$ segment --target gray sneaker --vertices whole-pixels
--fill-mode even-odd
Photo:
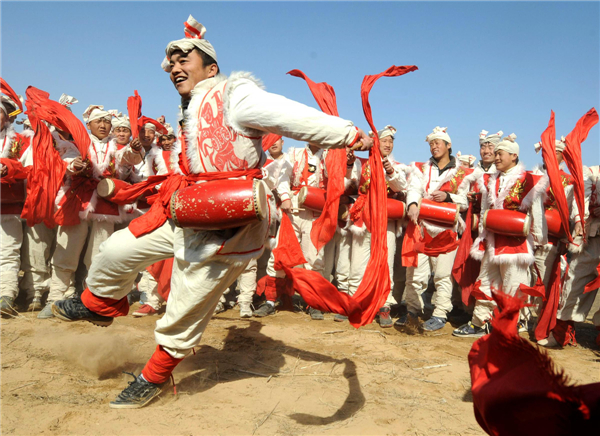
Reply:
[[[324,317],[323,312],[313,308],[309,308],[309,313],[312,320],[324,320]]]
[[[50,302],[47,302],[44,308],[38,313],[37,318],[40,319],[47,319],[55,317],[52,311],[52,307],[53,301],[48,301]]]
[[[276,310],[274,305],[267,302],[263,302],[253,313],[253,316],[258,317],[264,317],[270,315],[275,314]]]
[[[339,314],[335,314],[334,317],[334,321],[337,322],[343,322],[348,321],[348,317],[344,315]]]
[[[18,312],[15,308],[14,303],[14,298],[6,296],[4,297],[0,297],[0,314],[2,318],[12,318],[18,316]]]

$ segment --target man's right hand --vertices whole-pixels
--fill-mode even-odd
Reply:
[[[409,206],[407,214],[409,219],[415,224],[418,224],[419,210],[419,208],[417,204],[414,203]]]
[[[6,165],[0,164],[0,177],[5,177],[8,173],[8,169]]]
[[[373,145],[373,139],[361,129],[359,127],[358,132],[359,137],[352,147],[353,150],[362,151],[366,151],[370,149]],[[359,144],[359,143],[363,144],[361,146],[356,148],[357,149],[353,148]]]
[[[290,199],[289,199],[282,201],[280,208],[283,211],[281,212],[290,213],[292,208],[292,203]]]
[[[74,174],[78,174],[85,170],[87,166],[88,165],[84,162],[80,156],[79,156],[73,160],[70,165],[71,170]]]
[[[139,139],[140,138],[136,138],[132,140],[130,144],[131,149],[135,152],[140,152],[142,145]]]

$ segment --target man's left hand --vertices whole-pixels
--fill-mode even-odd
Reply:
[[[447,196],[446,192],[441,191],[437,190],[439,191],[434,191],[431,195],[432,200],[436,202],[446,202]]]

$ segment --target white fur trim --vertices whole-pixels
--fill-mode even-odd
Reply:
[[[522,201],[519,210],[525,212],[529,209],[535,200],[541,196],[547,196],[546,192],[549,184],[549,178],[547,174],[544,174],[538,181],[535,186],[531,189]]]
[[[88,158],[92,164],[93,173],[93,177],[98,180],[101,179],[102,175],[106,170],[114,159],[117,149],[116,140],[111,140],[104,144],[98,141],[94,144],[90,143],[88,150]],[[100,162],[98,162],[96,152],[94,149],[94,145],[98,151],[98,147],[106,147],[104,159]],[[90,137],[91,141],[94,142],[93,138]],[[118,168],[115,168],[115,171],[118,171]]]
[[[504,200],[510,192],[517,180],[521,179],[525,173],[525,167],[520,162],[515,169],[508,175],[508,179],[504,186],[498,194],[496,191],[496,180],[501,174],[499,171],[491,175],[488,182],[488,186],[486,198],[487,202],[485,207],[482,200],[482,210],[493,209],[503,209]]]
[[[483,179],[484,171],[480,167],[476,167],[471,174],[464,177],[462,181],[457,190],[457,192],[470,191],[470,188],[473,183],[478,183],[479,179]]]
[[[229,104],[231,95],[238,86],[249,83],[253,84],[259,88],[264,90],[265,88],[261,81],[248,72],[243,72],[232,72],[227,80],[227,84],[225,88],[223,104],[224,117],[226,124],[232,127],[236,131],[241,133],[246,136],[254,137],[263,135],[265,133],[254,129],[250,129],[246,127],[230,122],[229,113],[230,109]]]
[[[361,237],[365,235],[367,231],[366,225],[363,223],[362,227],[360,227],[353,223],[353,224],[348,227],[348,229],[352,234],[354,236]]]
[[[12,147],[12,143],[17,133],[14,129],[14,127],[11,123],[7,123],[8,125],[6,128],[5,136],[2,140],[2,149],[0,155],[1,158],[8,158]]]

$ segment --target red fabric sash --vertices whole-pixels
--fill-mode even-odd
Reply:
[[[557,319],[556,317],[561,294],[563,281],[561,279],[561,252],[556,257],[552,269],[549,281],[549,288],[545,290],[544,301],[535,331],[535,336],[537,340],[541,340],[547,338],[556,325]],[[538,283],[541,279],[540,275],[538,270]],[[542,290],[544,285],[542,281]]]
[[[174,369],[183,359],[174,358],[164,350],[162,346],[158,345],[152,356],[143,369],[142,374],[145,380],[151,383],[157,384],[161,384],[167,381],[171,375],[171,374]]]
[[[327,193],[326,200],[322,213],[313,223],[311,231],[311,240],[317,251],[321,250],[334,236],[338,223],[338,218],[339,200],[344,191],[344,179],[346,168],[346,153],[344,149],[330,149],[326,158],[326,165],[328,173]],[[336,98],[334,90],[327,82],[315,83],[300,70],[293,70],[286,73],[293,76],[303,78],[307,83],[310,90],[322,111],[329,115],[339,116],[337,106]]]
[[[585,227],[583,210],[585,210],[585,191],[583,177],[583,172],[581,152],[581,143],[585,141],[590,130],[594,125],[598,123],[599,117],[595,109],[593,107],[578,121],[573,131],[568,134],[565,140],[566,147],[563,153],[564,160],[574,180],[574,192],[576,203],[580,212],[580,217],[585,239]]]
[[[574,242],[569,230],[569,218],[570,214],[564,189],[562,185],[562,179],[556,155],[555,146],[555,116],[554,111],[551,111],[551,117],[547,129],[541,134],[542,156],[546,167],[551,189],[555,199],[563,230],[564,230],[570,243]]]
[[[12,159],[8,158],[0,158],[0,163],[7,168],[7,175],[2,177],[1,182],[3,184],[10,184],[14,183],[19,180],[27,179],[31,169],[25,167],[17,160]]]
[[[468,307],[471,301],[471,294],[474,285],[479,275],[481,263],[470,256],[470,250],[473,244],[473,239],[471,230],[473,217],[473,203],[469,202],[469,205],[465,221],[466,227],[460,240],[452,271],[452,275],[461,289],[461,295],[463,304]]]
[[[21,217],[27,220],[27,225],[31,227],[41,222],[45,223],[47,227],[52,228],[56,225],[54,217],[55,211],[55,200],[59,190],[62,185],[67,166],[54,146],[53,138],[48,127],[36,117],[31,109],[28,113],[31,124],[35,132],[32,143],[33,161],[32,170],[27,185],[27,197]]]
[[[422,236],[420,226],[410,221],[408,224],[403,244],[402,253],[402,262],[403,266],[418,267],[418,254],[421,253],[431,257],[437,257],[441,254],[449,253],[453,251],[459,246],[459,242],[457,238],[457,234],[451,230],[446,230],[433,237],[424,229],[424,236]]]
[[[90,192],[94,191],[100,181],[94,179],[80,176],[73,176],[71,186],[65,195],[66,200],[65,201],[55,214],[54,219],[57,224],[62,226],[75,225],[80,223],[79,213],[82,209],[82,205],[84,201],[88,201],[90,197]]]
[[[141,189],[143,191],[162,183],[158,196],[147,213],[135,219],[130,223],[129,228],[132,233],[136,238],[151,232],[162,226],[170,216],[170,201],[173,194],[178,190],[194,184],[199,181],[221,180],[231,178],[247,177],[259,179],[263,177],[260,169],[251,169],[249,170],[237,170],[225,172],[217,172],[194,174],[186,176],[179,174],[171,174],[160,176],[152,176],[146,181],[121,190],[126,192],[122,195],[126,195],[129,192]]]
[[[554,364],[547,353],[541,352],[528,341],[517,335],[517,324],[522,301],[518,298],[494,292],[494,299],[499,306],[494,315],[492,332],[476,341],[473,345],[468,357],[471,375],[473,403],[475,416],[480,426],[490,435],[529,436],[533,435],[584,434],[594,434],[600,424],[600,383],[577,386],[571,386],[564,374],[554,371]]]
[[[276,142],[283,137],[282,136],[271,133],[270,133],[262,137],[262,150],[266,152],[270,147],[274,145],[275,141]]]

